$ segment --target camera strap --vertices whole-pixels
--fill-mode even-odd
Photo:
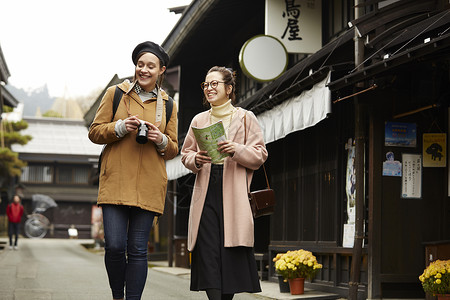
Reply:
[[[163,101],[160,89],[158,86],[157,93],[157,98],[156,109],[155,124],[153,124],[157,127],[159,127],[161,124],[163,108]]]
[[[160,89],[158,87],[158,91],[156,109],[155,126],[159,127],[161,124],[162,117],[163,105],[164,101],[163,101]],[[166,127],[170,119],[173,108],[173,100],[169,95],[166,104]]]
[[[164,100],[163,101],[162,96],[160,88],[158,86],[157,93],[157,103],[156,107],[155,126],[159,127],[161,125]],[[123,92],[118,86],[116,86],[113,103],[113,114],[111,122],[113,121],[115,113],[122,98]],[[168,95],[168,100],[166,103],[166,127],[170,119],[173,108],[173,99],[169,96]]]

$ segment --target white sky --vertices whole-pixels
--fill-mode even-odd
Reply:
[[[6,63],[11,74],[7,83],[25,89],[42,87],[46,83],[51,96],[58,97],[64,96],[72,97],[89,95],[95,89],[105,87],[116,73],[120,77],[133,76],[134,66],[131,59],[131,52],[138,43],[148,40],[161,44],[173,28],[180,16],[170,12],[167,8],[190,4],[191,0],[1,0],[0,43]]]

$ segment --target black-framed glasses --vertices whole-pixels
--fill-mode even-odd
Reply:
[[[209,88],[210,87],[214,89],[217,88],[218,84],[221,83],[225,83],[224,81],[220,81],[214,80],[210,82],[202,82],[201,84],[201,88],[204,90]]]

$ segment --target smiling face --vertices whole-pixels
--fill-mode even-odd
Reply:
[[[166,66],[160,67],[160,62],[158,57],[152,53],[145,53],[141,56],[140,56],[137,62],[135,70],[135,77],[140,85],[145,91],[150,92],[155,88],[157,80],[159,75],[163,74],[166,68]]]
[[[204,89],[204,94],[206,99],[211,105],[215,106],[219,106],[223,104],[229,100],[229,95],[232,90],[232,85],[227,85],[222,81],[224,81],[222,73],[215,71],[207,74],[204,82],[209,83],[208,87]],[[214,81],[218,81],[217,87],[213,88],[210,83]]]

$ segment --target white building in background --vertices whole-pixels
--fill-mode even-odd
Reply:
[[[13,145],[12,150],[18,153],[21,160],[27,162],[20,179],[20,183],[24,185],[24,204],[28,212],[32,212],[31,203],[32,194],[45,194],[57,201],[58,207],[48,211],[48,217],[53,225],[53,237],[68,238],[67,230],[73,225],[78,231],[78,238],[91,238],[92,213],[96,206],[97,195],[96,174],[96,165],[103,145],[93,144],[88,138],[88,131],[84,124],[83,120],[27,117],[23,119],[29,124],[28,129],[22,130],[22,134],[32,136],[32,140],[25,145]]]

